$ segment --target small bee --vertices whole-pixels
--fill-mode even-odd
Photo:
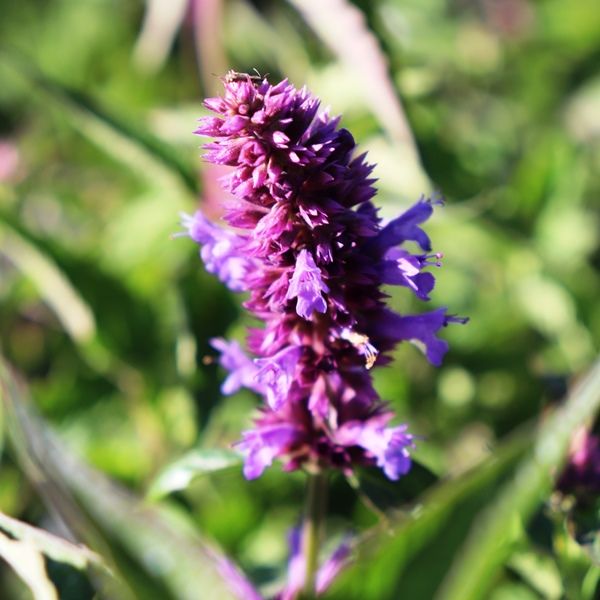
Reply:
[[[363,334],[361,334],[350,329],[344,329],[339,337],[349,342],[357,349],[359,353],[365,357],[365,366],[368,370],[373,367],[377,359],[379,352],[370,342],[369,337]]]

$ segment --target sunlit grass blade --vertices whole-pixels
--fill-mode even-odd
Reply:
[[[77,569],[84,569],[91,565],[96,565],[106,568],[100,556],[83,545],[74,544],[53,534],[8,516],[0,511],[0,530],[4,531],[15,539],[28,543],[38,551],[55,561],[68,564]]]
[[[33,411],[22,388],[11,374],[6,363],[0,363],[0,379],[2,398],[6,413],[11,442],[21,465],[50,509],[57,513],[73,532],[76,537],[101,554],[113,572],[128,584],[119,597],[168,598],[197,600],[200,589],[204,600],[225,600],[235,597],[228,587],[225,577],[219,573],[224,570],[224,561],[217,549],[201,538],[189,523],[177,512],[164,506],[148,507],[128,492],[82,462],[71,454]]]
[[[11,68],[37,95],[55,104],[68,118],[73,127],[121,164],[126,165],[146,181],[157,184],[161,187],[174,188],[183,184],[183,188],[195,196],[199,192],[198,177],[193,167],[180,158],[173,149],[151,134],[136,127],[101,107],[94,100],[78,90],[73,90],[47,76],[26,58],[21,55],[16,56],[5,52],[0,54],[0,60]]]
[[[90,308],[81,297],[66,276],[49,256],[37,248],[33,243],[22,236],[0,217],[0,252],[14,264],[35,286],[44,300],[53,311],[65,330],[75,342],[84,344],[90,341],[96,334],[96,326],[94,317]]]
[[[466,543],[457,557],[438,597],[444,600],[474,600],[486,597],[494,573],[506,558],[509,551],[509,541],[506,534],[508,525],[516,520],[527,521],[537,506],[547,498],[552,489],[553,477],[564,461],[573,433],[600,410],[600,359],[591,371],[572,391],[563,405],[542,424],[536,436],[531,453],[522,462],[511,479],[474,523]]]
[[[163,67],[179,30],[186,15],[187,0],[176,0],[166,3],[159,0],[147,0],[144,17],[140,32],[134,50],[134,59],[139,67],[149,72],[154,73]]]
[[[36,288],[41,298],[53,312],[65,331],[72,339],[88,363],[99,372],[106,372],[111,364],[114,365],[115,360],[107,349],[98,339],[96,321],[92,309],[73,284],[67,275],[45,249],[38,247],[34,240],[26,235],[24,231],[12,226],[12,218],[0,213],[0,255],[4,255]]]
[[[29,588],[35,600],[58,600],[56,589],[48,577],[43,556],[31,541],[13,540],[6,536],[0,530],[0,557],[4,559],[14,570]]]

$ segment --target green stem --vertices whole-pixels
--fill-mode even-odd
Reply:
[[[318,568],[318,558],[321,534],[325,511],[327,492],[327,474],[322,472],[308,474],[306,504],[302,537],[302,549],[306,567],[304,585],[301,596],[301,600],[310,600],[316,598],[316,576]]]

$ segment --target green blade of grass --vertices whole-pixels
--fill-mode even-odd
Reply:
[[[103,566],[103,562],[100,556],[82,545],[77,545],[43,530],[8,516],[0,511],[0,530],[10,534],[14,539],[26,542],[31,545],[38,551],[56,561],[68,564],[77,569],[84,569],[91,564]]]
[[[90,308],[80,296],[66,276],[48,255],[37,248],[32,242],[21,235],[14,229],[0,215],[0,253],[10,260],[37,288],[39,292],[73,340],[80,344],[86,344],[96,335],[96,326],[94,317]]]

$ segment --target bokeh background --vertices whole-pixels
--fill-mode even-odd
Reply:
[[[471,318],[470,324],[443,332],[452,347],[441,369],[432,368],[416,348],[403,344],[392,366],[373,371],[379,392],[420,437],[417,454],[421,470],[402,490],[402,500],[414,507],[435,478],[456,482],[492,461],[507,439],[541,419],[594,360],[600,348],[600,13],[595,0],[321,0],[147,0],[0,0],[0,349],[28,384],[38,412],[68,450],[142,498],[155,490],[160,472],[199,449],[228,448],[249,423],[257,400],[248,392],[223,399],[218,390],[224,376],[207,341],[220,334],[241,339],[248,321],[235,297],[203,269],[192,241],[170,236],[179,230],[179,213],[200,206],[213,217],[219,217],[218,171],[202,163],[194,121],[205,113],[200,101],[221,89],[219,77],[231,68],[307,85],[342,121],[375,163],[383,217],[395,216],[421,195],[439,191],[447,201],[427,226],[436,250],[445,253],[431,304]],[[256,482],[246,483],[237,466],[156,492],[196,529],[219,543],[268,591],[282,575],[287,554],[286,533],[300,513],[303,476],[282,474],[277,466]],[[570,542],[562,520],[549,514],[549,500],[537,513],[538,528],[513,524],[510,554],[492,577],[485,599],[593,598],[598,575],[588,552]],[[465,538],[475,508],[462,500],[447,519],[464,525],[452,535],[435,528],[414,543],[423,549],[414,565],[406,550],[393,558],[407,598],[431,599]],[[15,446],[5,439],[0,464],[0,511],[64,536],[64,529],[27,474]],[[378,519],[342,480],[332,484],[330,534],[371,525]],[[48,559],[48,570],[61,598],[94,598],[94,577]],[[0,565],[0,598],[29,598],[29,594],[9,568]],[[423,311],[405,290],[392,292],[391,304],[400,311]],[[357,598],[398,598],[372,586]],[[137,597],[168,598],[167,588]]]

